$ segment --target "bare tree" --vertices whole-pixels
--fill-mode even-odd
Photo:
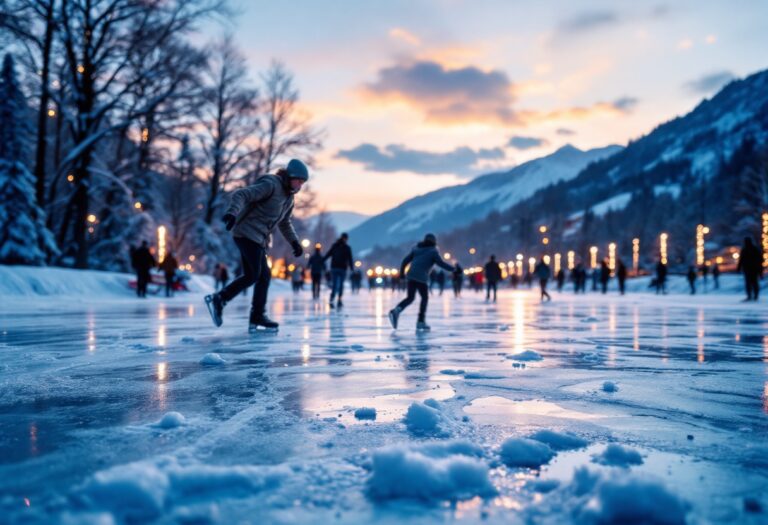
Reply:
[[[235,180],[244,176],[247,163],[254,158],[258,151],[253,141],[258,125],[256,114],[258,98],[258,92],[249,81],[245,59],[236,48],[231,38],[227,37],[216,45],[210,59],[210,65],[206,73],[207,84],[204,93],[204,101],[200,109],[200,119],[204,131],[198,135],[198,139],[206,159],[208,193],[205,205],[204,220],[205,224],[210,225],[224,187]]]

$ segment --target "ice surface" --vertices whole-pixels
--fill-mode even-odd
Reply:
[[[249,297],[240,296],[226,307],[222,328],[212,326],[200,292],[138,300],[129,293],[112,294],[86,273],[64,296],[56,295],[72,273],[2,269],[25,293],[17,293],[0,281],[0,520],[11,524],[354,523],[590,524],[627,522],[633,516],[648,523],[764,524],[768,481],[768,399],[768,310],[763,303],[743,303],[739,276],[723,275],[719,292],[702,287],[692,302],[682,276],[672,275],[669,296],[646,293],[647,279],[630,280],[628,295],[553,293],[553,302],[541,305],[535,290],[500,291],[498,304],[488,307],[482,294],[431,296],[428,316],[433,332],[391,331],[385,314],[403,295],[382,291],[346,296],[342,313],[276,282],[270,292],[269,315],[282,324],[279,334],[248,336]],[[550,448],[553,457],[539,468],[508,466],[501,457],[503,443],[524,438]],[[624,469],[592,462],[613,444],[636,452],[643,462]],[[173,412],[184,415],[184,424],[166,429],[157,423]],[[542,356],[539,362],[518,362],[506,358],[530,350]],[[201,366],[204,355],[216,353],[227,363],[223,366]],[[354,417],[359,408],[376,409],[376,423]],[[390,470],[381,460],[392,457],[404,467]],[[621,387],[616,395],[603,392],[606,381]],[[35,283],[44,283],[41,297],[35,297]]]

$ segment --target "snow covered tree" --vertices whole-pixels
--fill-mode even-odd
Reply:
[[[46,227],[44,213],[37,205],[35,191],[35,178],[26,166],[25,143],[29,135],[25,125],[26,101],[19,87],[14,70],[14,64],[11,55],[5,55],[0,78],[0,263],[13,264],[44,265],[47,257],[57,252],[52,235]]]

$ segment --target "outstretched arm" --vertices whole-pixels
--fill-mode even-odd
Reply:
[[[411,262],[412,262],[414,255],[414,254],[412,250],[403,260],[401,263],[400,270],[400,275],[404,275],[406,266]]]
[[[435,253],[433,259],[434,263],[440,267],[448,271],[454,271],[455,267],[444,261],[437,250],[435,248]]]

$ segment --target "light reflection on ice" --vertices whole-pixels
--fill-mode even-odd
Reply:
[[[477,422],[488,424],[510,424],[509,418],[514,418],[518,416],[540,416],[556,418],[583,420],[591,420],[601,418],[597,415],[566,409],[554,403],[541,400],[514,401],[500,396],[489,396],[476,399],[464,407],[464,412],[471,415]]]
[[[311,348],[309,344],[308,343],[304,343],[301,347],[301,351],[302,359],[303,366],[306,366],[311,356]]]
[[[165,381],[167,377],[167,363],[163,362],[157,364],[156,371],[157,380],[160,381]]]
[[[163,347],[165,347],[167,342],[166,335],[166,326],[165,324],[161,324],[158,328],[157,337],[157,342],[158,346]]]

